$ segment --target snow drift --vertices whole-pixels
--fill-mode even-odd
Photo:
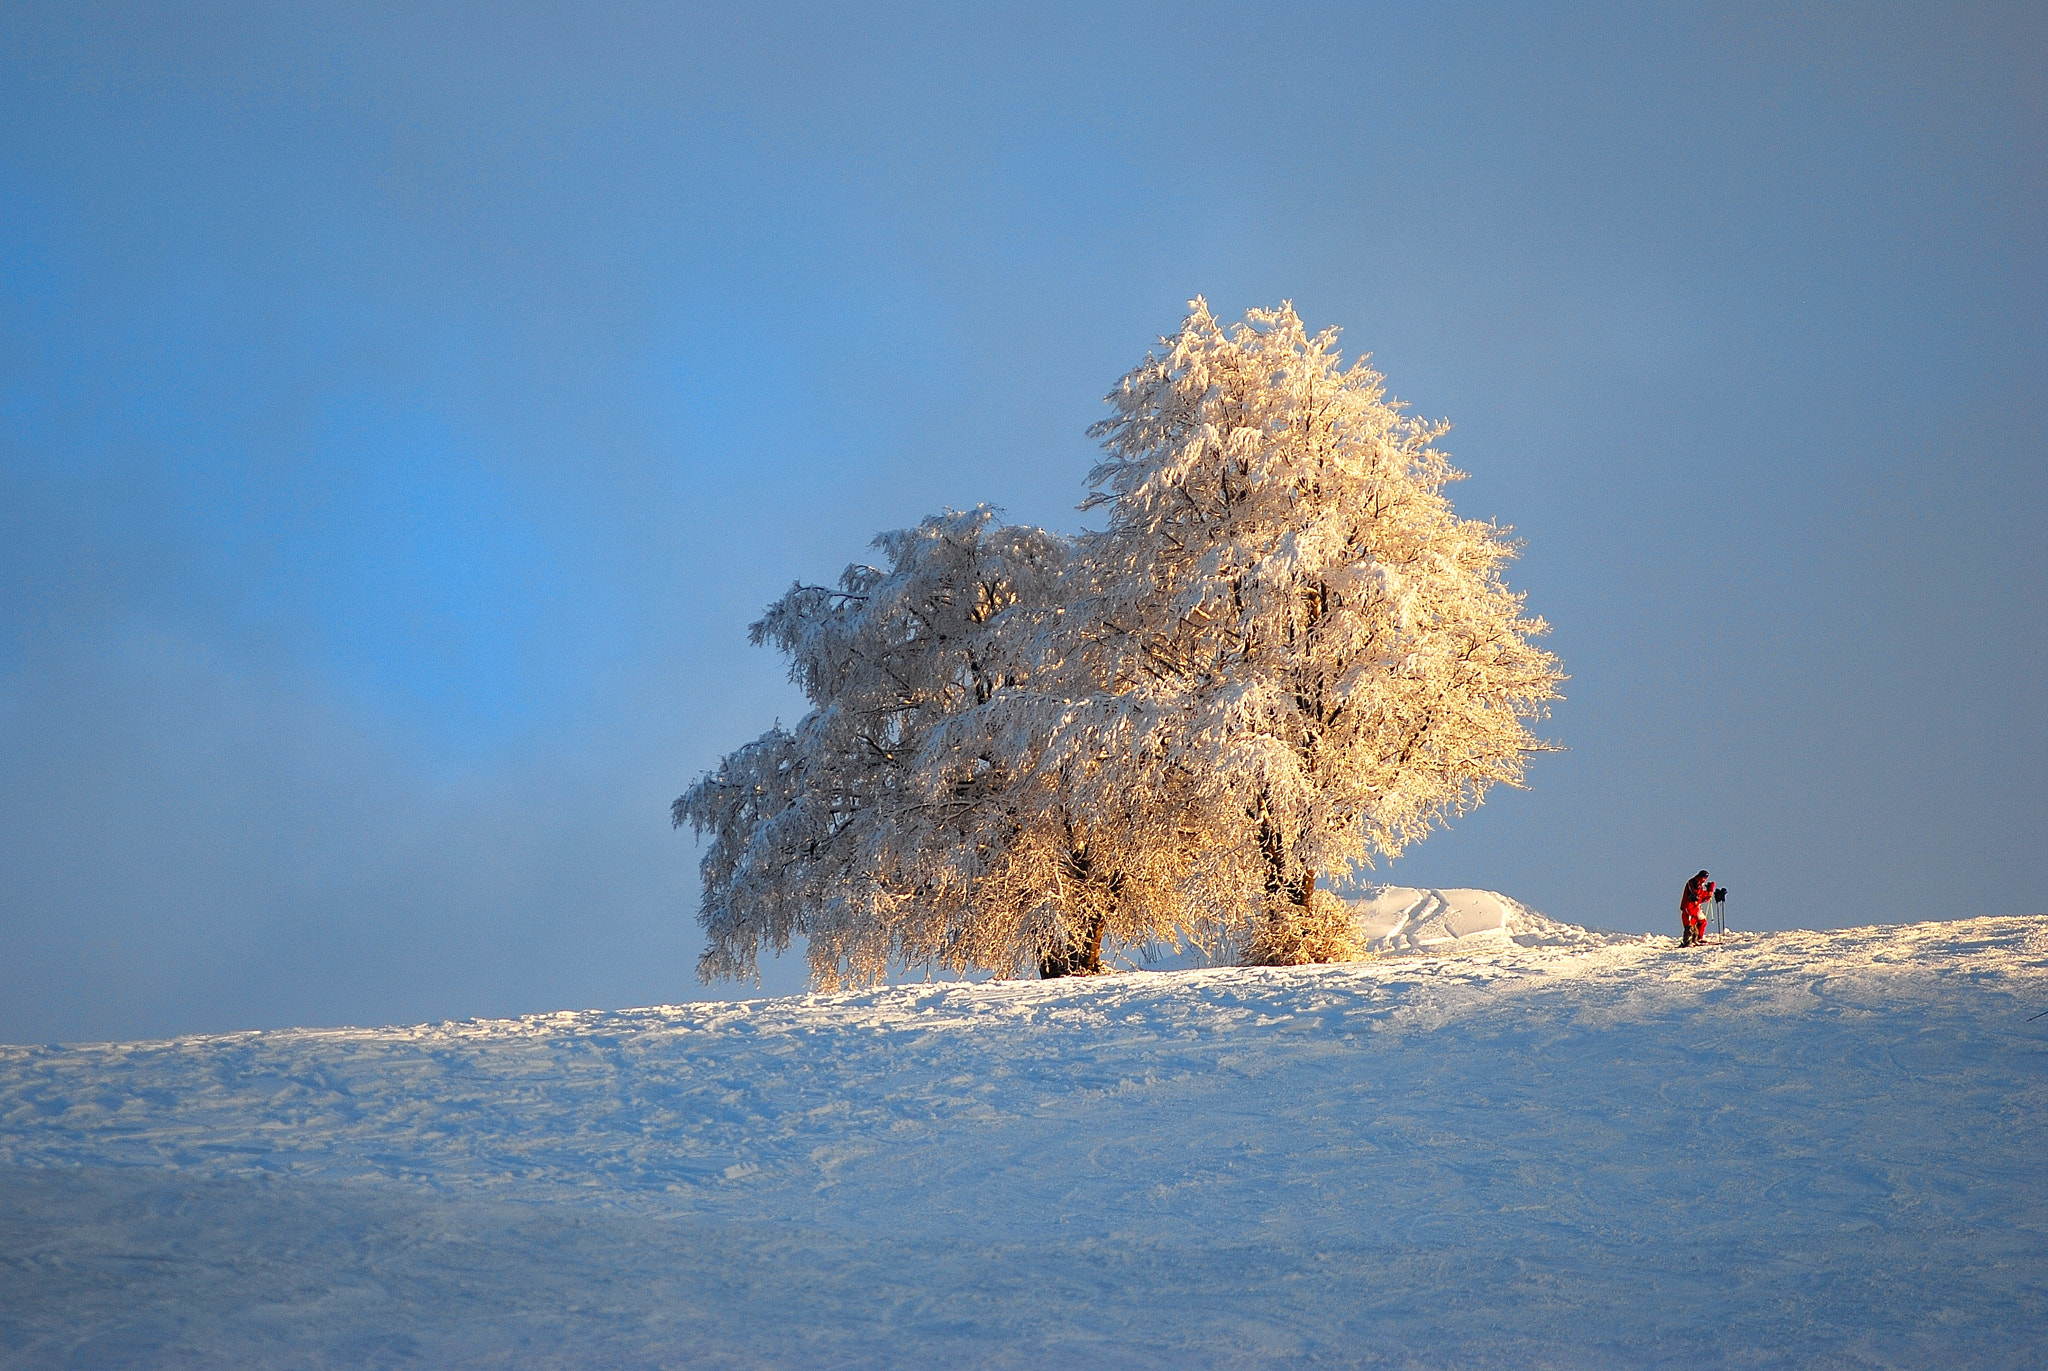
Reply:
[[[1611,936],[1551,919],[1498,892],[1466,888],[1442,889],[1373,885],[1344,900],[1352,910],[1352,931],[1359,948],[1359,960],[1416,954],[1463,955],[1510,947],[1595,947],[1613,940]],[[1236,951],[1226,946],[1213,957],[1197,949],[1154,947],[1139,950],[1129,960],[1136,966],[1155,971],[1180,971],[1237,965]]]
[[[1498,896],[1446,890],[1375,893],[1359,907],[1391,955],[1351,964],[970,984],[395,1028],[315,1030],[0,1052],[0,1367],[99,1366],[1449,1366],[2008,1366],[2048,1364],[2048,1017],[2048,917],[1736,936],[1703,949],[1555,925]]]
[[[1522,946],[1593,945],[1603,941],[1602,936],[1576,926],[1554,921],[1497,892],[1475,889],[1423,889],[1394,886],[1373,886],[1349,901],[1354,913],[1354,927],[1361,944],[1370,955],[1431,952],[1469,951],[1509,942]]]

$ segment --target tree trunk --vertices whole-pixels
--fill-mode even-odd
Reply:
[[[1041,979],[1079,974],[1098,974],[1102,970],[1101,949],[1107,922],[1107,911],[1099,906],[1079,919],[1078,928],[1063,931],[1063,940],[1045,951],[1041,959]],[[1084,890],[1094,875],[1094,862],[1084,845],[1070,850],[1064,859],[1068,877]],[[1113,876],[1107,885],[1112,900],[1121,884],[1120,878]]]
[[[1297,879],[1287,880],[1284,841],[1277,827],[1265,816],[1260,817],[1259,845],[1266,862],[1265,890],[1268,912],[1265,927],[1256,933],[1243,951],[1249,965],[1297,965],[1324,959],[1315,936],[1313,909],[1318,873],[1305,869]]]
[[[1069,937],[1059,945],[1048,949],[1041,960],[1041,979],[1049,979],[1070,975],[1098,974],[1102,970],[1101,948],[1107,921],[1107,914],[1099,912],[1084,920],[1078,935]]]

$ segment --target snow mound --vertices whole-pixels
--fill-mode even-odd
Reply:
[[[1352,910],[1361,959],[1410,954],[1458,955],[1505,951],[1513,947],[1588,950],[1636,938],[1598,932],[1547,917],[1498,892],[1468,888],[1418,888],[1380,884],[1345,900]],[[1154,971],[1183,971],[1236,965],[1236,954],[1227,947],[1212,955],[1191,947],[1154,946],[1140,949],[1126,965]]]
[[[1471,888],[1429,889],[1385,885],[1368,887],[1362,895],[1350,899],[1357,935],[1369,955],[1476,951],[1513,944],[1525,947],[1595,946],[1611,939],[1578,926],[1552,920],[1497,892]]]

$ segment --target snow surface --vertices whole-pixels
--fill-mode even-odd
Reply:
[[[1366,959],[1420,952],[1444,954],[1498,950],[1508,945],[1592,948],[1613,941],[1608,935],[1548,918],[1497,892],[1466,888],[1429,889],[1379,885],[1369,886],[1346,900],[1353,910],[1353,927]],[[1236,965],[1236,956],[1227,950],[1213,956],[1196,948],[1144,948],[1125,961],[1148,970],[1184,970]]]
[[[1382,955],[1404,952],[1471,950],[1505,940],[1528,946],[1602,942],[1600,935],[1549,919],[1496,892],[1473,889],[1423,889],[1377,885],[1350,902],[1355,912],[1355,927],[1369,952]]]
[[[1131,972],[1086,980],[907,986],[868,992],[382,1029],[271,1032],[143,1043],[0,1050],[0,1367],[219,1366],[1979,1366],[2048,1366],[2048,1041],[2048,916],[1731,937],[1695,951],[1663,938],[1586,933],[1477,892],[1382,892],[1360,910],[1392,956],[1337,967]]]

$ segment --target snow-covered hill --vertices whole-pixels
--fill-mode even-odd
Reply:
[[[1360,907],[1387,957],[1336,967],[1131,973],[1089,980],[958,985],[406,1028],[268,1033],[138,1044],[0,1050],[0,1366],[1646,1366],[2022,1366],[2048,1359],[2048,1016],[2048,917],[1732,937],[1704,950],[1570,929],[1483,892],[1383,892]]]

